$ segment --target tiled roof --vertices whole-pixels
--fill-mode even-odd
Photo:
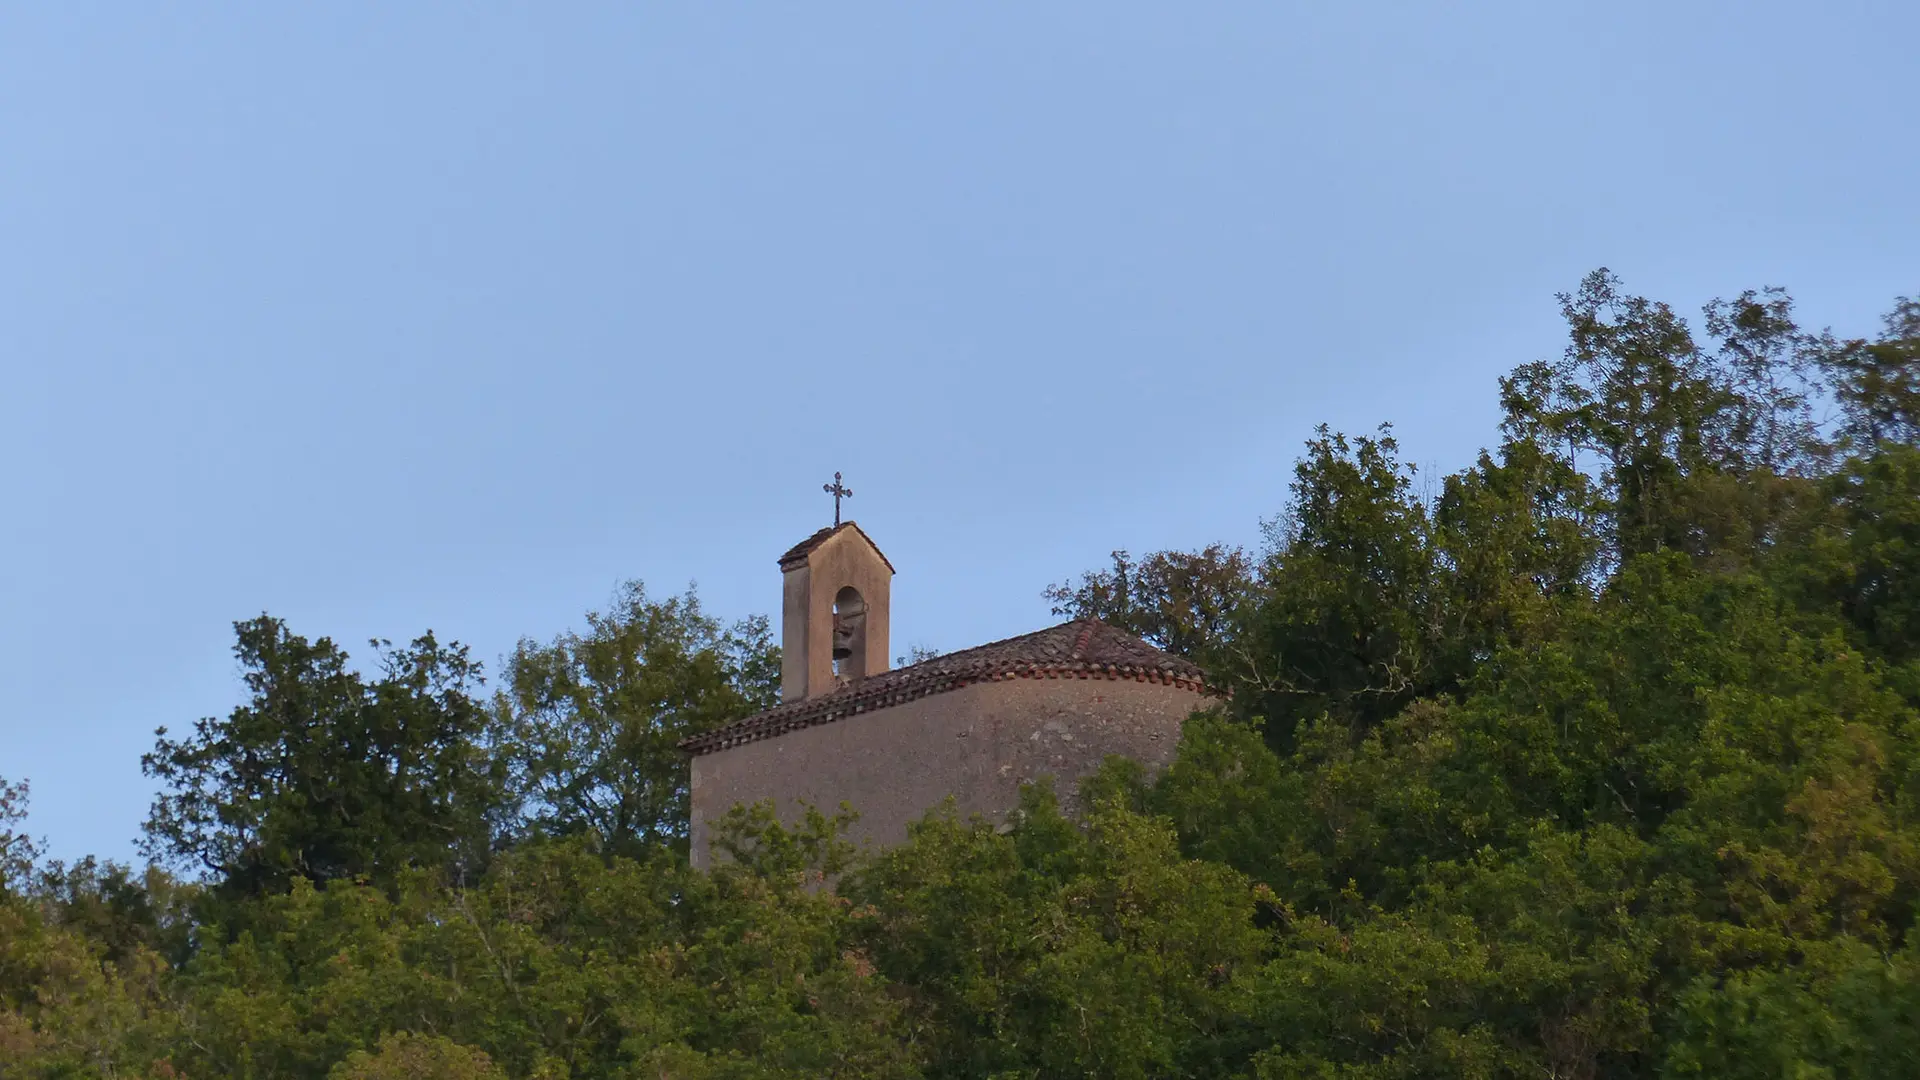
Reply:
[[[681,742],[679,748],[697,755],[874,710],[981,682],[1020,678],[1104,678],[1167,683],[1206,693],[1202,671],[1194,664],[1164,652],[1130,634],[1094,620],[1078,620],[867,677],[827,693],[777,707]]]
[[[832,536],[845,529],[851,529],[860,535],[887,566],[889,570],[893,570],[892,564],[878,547],[853,521],[849,520],[838,525],[824,527],[790,549],[779,558],[778,563],[784,570],[789,564],[802,560]]]

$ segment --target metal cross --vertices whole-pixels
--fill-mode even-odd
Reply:
[[[823,491],[834,496],[835,504],[834,524],[837,528],[841,523],[841,498],[850,498],[854,494],[852,490],[843,486],[841,472],[835,471],[833,484],[823,484]]]

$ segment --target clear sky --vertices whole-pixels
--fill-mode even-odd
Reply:
[[[266,611],[349,645],[433,629],[494,661],[522,636],[551,637],[635,576],[666,592],[696,581],[710,608],[728,617],[777,608],[777,553],[831,518],[821,484],[841,469],[856,494],[848,508],[895,562],[894,647],[959,648],[1047,623],[1042,587],[1104,561],[1107,551],[1257,541],[1314,423],[1360,431],[1393,420],[1409,457],[1446,472],[1495,439],[1495,376],[1561,348],[1554,294],[1601,264],[1684,310],[1751,286],[1788,285],[1809,322],[1866,334],[1895,295],[1920,293],[1920,139],[1915,139],[1920,3],[1103,3],[831,4],[10,4],[0,21],[0,775],[33,780],[34,827],[60,856],[128,856],[152,791],[137,765],[158,724],[180,728],[239,703],[230,623]]]

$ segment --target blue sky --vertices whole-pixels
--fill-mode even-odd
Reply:
[[[1045,624],[1043,586],[1103,561],[1108,550],[1255,542],[1314,423],[1360,431],[1391,419],[1412,459],[1446,472],[1495,438],[1495,377],[1561,348],[1553,295],[1598,265],[1684,310],[1752,286],[1787,285],[1810,323],[1866,334],[1895,295],[1920,293],[1920,148],[1912,109],[1920,4],[1879,3],[1132,4],[12,5],[0,12],[0,546],[0,775],[33,780],[34,827],[57,854],[127,857],[152,791],[137,767],[155,728],[226,712],[239,701],[230,623],[266,611],[350,645],[432,629],[494,660],[521,637],[560,633],[632,576],[668,592],[695,580],[711,609],[731,617],[776,607],[778,552],[831,517],[821,483],[843,470],[856,517],[896,563],[894,644],[957,648]]]

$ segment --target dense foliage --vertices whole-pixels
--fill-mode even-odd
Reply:
[[[490,698],[463,651],[425,636],[362,676],[338,648],[263,617],[236,628],[249,702],[177,739],[161,732],[146,767],[164,788],[146,828],[153,868],[47,863],[24,826],[25,788],[0,781],[0,1077],[474,1078],[1869,1077],[1920,1075],[1920,307],[1903,299],[1871,339],[1803,332],[1778,289],[1710,304],[1699,329],[1600,271],[1563,299],[1568,348],[1501,381],[1501,441],[1465,470],[1422,486],[1390,434],[1315,433],[1264,547],[1130,555],[1046,592],[1060,614],[1096,615],[1198,660],[1230,697],[1189,722],[1177,762],[1157,777],[1112,760],[1066,814],[1048,788],[1030,789],[1007,828],[933,811],[903,846],[876,855],[848,850],[839,818],[780,824],[765,807],[739,809],[722,834],[729,858],[704,874],[685,859],[686,768],[673,743],[772,701],[778,662],[763,619],[723,627],[689,594],[660,601],[633,585],[581,632],[519,647]]]

